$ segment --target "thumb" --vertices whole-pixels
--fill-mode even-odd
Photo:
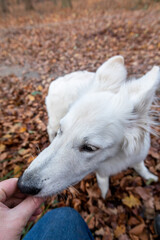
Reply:
[[[44,199],[42,198],[37,198],[30,196],[28,197],[18,205],[14,208],[11,210],[13,210],[13,214],[19,215],[20,220],[21,218],[22,224],[26,225],[29,220],[33,214],[40,206],[44,201]]]

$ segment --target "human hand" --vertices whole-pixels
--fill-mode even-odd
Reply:
[[[13,178],[0,182],[0,240],[19,240],[21,236],[23,230],[25,226],[29,220],[34,220],[41,212],[40,206],[44,199],[40,198],[36,198],[31,196],[25,197],[27,196],[23,194],[19,192],[18,193],[17,183],[18,179],[17,178]]]

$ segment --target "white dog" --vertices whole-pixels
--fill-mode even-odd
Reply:
[[[51,83],[46,101],[49,119],[48,131],[51,144],[43,151],[39,155],[29,166],[19,180],[18,185],[22,192],[36,195],[37,197],[53,195],[59,192],[71,185],[79,181],[91,172],[95,172],[99,186],[101,190],[103,198],[105,198],[109,185],[109,177],[129,167],[133,167],[143,178],[158,181],[158,177],[149,172],[144,163],[150,147],[150,126],[152,122],[149,116],[149,112],[160,78],[160,74],[159,67],[156,66],[140,79],[134,79],[126,82],[126,70],[124,64],[123,56],[114,56],[107,61],[94,73],[85,71],[75,72],[59,78]]]

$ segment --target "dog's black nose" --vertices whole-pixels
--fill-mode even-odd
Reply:
[[[32,183],[30,184],[26,184],[25,180],[24,182],[22,177],[22,175],[18,180],[18,187],[22,193],[31,195],[35,195],[39,193],[41,189],[37,187],[35,187]]]

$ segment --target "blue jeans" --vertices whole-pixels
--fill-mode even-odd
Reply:
[[[24,240],[94,240],[94,239],[87,225],[82,218],[78,212],[73,209],[69,207],[61,207],[63,208],[59,208],[52,210],[46,214],[38,221],[24,238]]]

